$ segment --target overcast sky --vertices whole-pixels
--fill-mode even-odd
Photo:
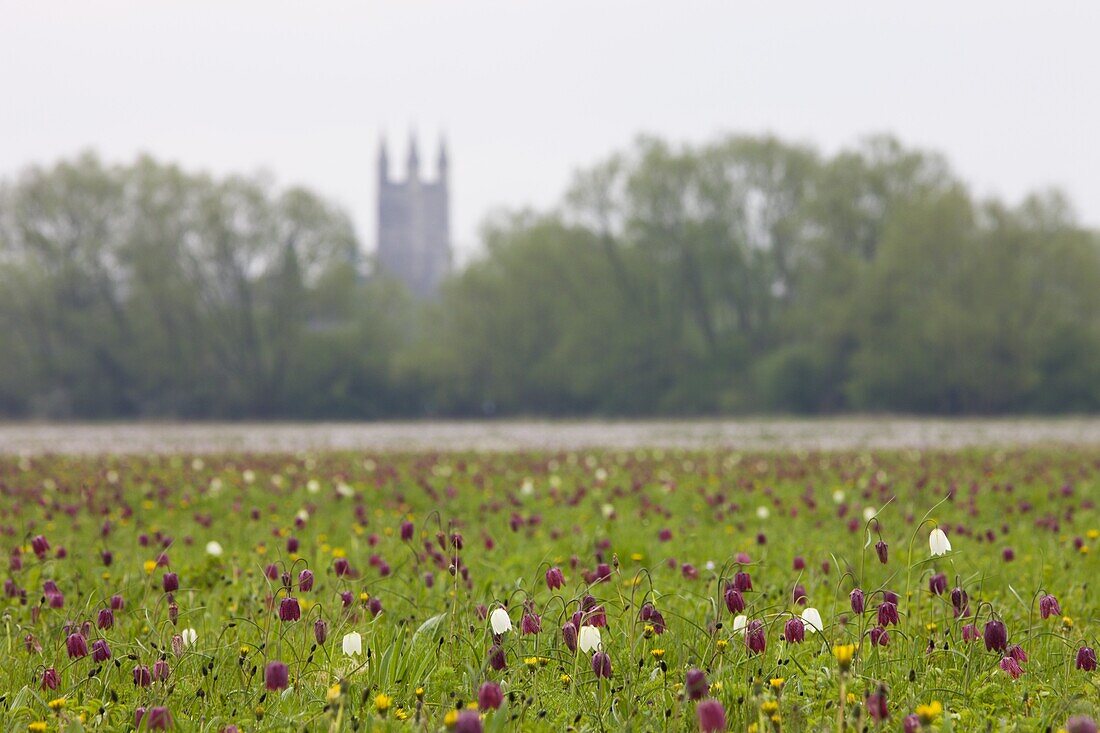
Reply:
[[[908,143],[940,149],[978,192],[1016,199],[1031,189],[1058,185],[1070,194],[1085,222],[1100,226],[1100,3],[978,1],[906,3],[551,0],[544,2],[465,0],[360,0],[349,2],[98,0],[0,0],[0,177],[92,147],[110,161],[129,161],[139,152],[218,173],[269,170],[280,184],[307,184],[350,210],[365,248],[374,248],[374,164],[379,134],[385,132],[400,162],[410,128],[419,131],[422,158],[433,162],[438,134],[445,131],[451,151],[455,243],[466,252],[476,247],[478,222],[494,207],[554,205],[576,167],[590,164],[647,131],[679,141],[700,141],[721,132],[771,132],[832,151],[868,133],[891,131]]]

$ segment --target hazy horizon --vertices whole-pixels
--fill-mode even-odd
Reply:
[[[917,13],[893,7],[862,8],[798,3],[754,7],[702,2],[679,3],[673,13],[662,3],[584,3],[419,2],[329,3],[300,10],[254,2],[165,5],[117,0],[90,5],[54,2],[19,4],[0,0],[0,77],[7,95],[0,117],[0,177],[91,149],[110,162],[130,161],[139,153],[216,173],[270,171],[280,186],[299,184],[315,189],[351,212],[363,248],[375,247],[375,158],[380,135],[386,134],[396,170],[402,173],[408,134],[414,127],[431,174],[439,135],[445,133],[451,153],[455,245],[464,258],[476,246],[478,224],[494,209],[556,204],[573,171],[627,146],[642,132],[678,141],[701,141],[719,132],[770,133],[835,151],[870,133],[894,133],[906,143],[941,151],[978,195],[998,195],[1015,202],[1030,190],[1058,187],[1067,192],[1083,222],[1100,226],[1100,180],[1090,173],[1100,165],[1100,103],[1084,93],[1100,60],[1089,36],[1100,20],[1100,6],[1077,7],[1064,3],[1015,9],[1002,3],[934,4]]]

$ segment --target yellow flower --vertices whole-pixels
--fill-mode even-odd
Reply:
[[[450,709],[445,715],[443,720],[445,727],[449,728],[453,728],[456,724],[458,716],[458,711],[455,709]]]
[[[834,655],[837,660],[841,670],[847,670],[850,666],[854,656],[855,648],[855,644],[845,644],[843,645],[835,645],[833,648]]]
[[[938,628],[936,623],[935,622],[931,622],[927,624],[926,625],[926,630],[930,631],[931,632],[935,632]]]
[[[146,560],[143,565],[146,574],[152,574],[156,568],[157,564],[155,560]]]
[[[765,715],[770,716],[778,712],[779,708],[779,703],[774,700],[766,700],[761,705],[761,710]]]
[[[560,675],[560,680],[563,686],[568,687],[571,683],[571,679],[570,675],[564,673]]]
[[[725,639],[720,639],[716,641],[716,646],[719,651],[724,651],[727,647],[729,642]]]
[[[368,602],[370,599],[370,594],[364,591],[359,594],[359,598],[360,602]]]
[[[1068,616],[1063,616],[1062,620],[1062,624],[1065,629],[1072,629],[1074,625],[1074,622],[1072,618]]]
[[[402,721],[408,719],[409,715],[407,711],[403,708],[399,707],[394,710],[394,719]]]
[[[942,715],[943,709],[942,704],[938,701],[932,701],[931,703],[918,705],[915,711],[923,724],[929,725],[935,722]]]
[[[340,683],[335,683],[327,691],[326,696],[326,700],[331,703],[338,699],[342,693],[342,689]]]
[[[537,665],[539,661],[538,657],[527,657],[523,660],[525,665],[529,668],[534,669]]]
[[[61,697],[52,700],[48,702],[48,706],[53,710],[59,710],[64,708],[66,704],[67,700],[65,697]]]
[[[643,631],[643,636],[648,639],[654,635],[655,631],[655,627],[650,624],[645,624]]]
[[[650,653],[655,659],[659,659],[663,657],[665,653],[665,649],[661,648],[653,648]]]
[[[720,693],[723,688],[721,681],[715,681],[710,685],[709,689],[711,696],[716,696]]]
[[[384,715],[391,706],[392,702],[392,697],[380,692],[375,698],[374,702],[376,711]]]
[[[47,723],[43,721],[36,721],[28,724],[28,731],[35,733],[45,733],[48,729]]]
[[[630,557],[632,561],[637,562],[641,562],[644,558],[643,553],[634,552],[636,553],[632,553]]]
[[[423,699],[425,693],[425,689],[421,686],[416,688],[415,693],[417,699]]]
[[[1086,535],[1089,539],[1096,539],[1100,538],[1100,529],[1094,529],[1087,530]]]
[[[774,689],[780,689],[784,686],[785,678],[781,677],[777,677],[769,680],[770,686]]]

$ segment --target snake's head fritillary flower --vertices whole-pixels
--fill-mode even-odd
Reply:
[[[692,700],[699,700],[707,694],[709,688],[704,671],[697,668],[690,668],[686,674],[684,689],[688,696]]]
[[[42,676],[41,685],[42,689],[56,690],[60,685],[60,676],[57,670],[50,666],[49,668],[45,669]]]
[[[504,634],[512,630],[512,626],[510,618],[507,611],[503,607],[498,607],[491,612],[489,616],[489,620],[492,631],[494,635],[499,636]]]
[[[598,651],[593,655],[592,662],[592,668],[594,673],[597,678],[610,678],[612,675],[612,666],[610,658],[606,652]]]
[[[1054,595],[1046,594],[1040,598],[1039,605],[1042,619],[1048,619],[1052,614],[1059,617],[1063,614],[1058,601]]]
[[[745,610],[745,601],[742,592],[732,585],[729,585],[725,590],[724,599],[726,606],[730,613],[737,614]]]
[[[81,658],[88,654],[88,649],[85,637],[79,633],[71,633],[66,640],[66,647],[68,656],[72,659]]]
[[[136,665],[132,672],[133,679],[135,686],[142,687],[148,687],[152,682],[152,676],[148,667],[143,665]]]
[[[503,701],[503,694],[499,684],[491,681],[487,681],[480,686],[478,693],[478,705],[480,710],[498,709],[501,705]]]
[[[286,689],[289,685],[289,673],[287,665],[280,661],[269,661],[265,668],[265,686],[268,691],[276,691]]]
[[[875,692],[870,695],[866,698],[866,708],[874,721],[880,723],[889,718],[887,698],[887,691],[884,685],[880,684]]]
[[[875,626],[869,633],[872,646],[877,646],[884,647],[888,646],[890,638],[887,629],[881,626]]]
[[[1097,656],[1094,649],[1083,645],[1077,652],[1075,662],[1076,669],[1084,671],[1093,671],[1097,669]]]
[[[932,594],[937,595],[941,595],[946,592],[947,586],[947,576],[943,573],[937,573],[930,577],[929,582],[929,589]]]
[[[819,611],[813,607],[807,607],[802,614],[802,621],[814,632],[820,632],[824,630],[824,624]]]
[[[545,579],[547,585],[550,590],[555,590],[564,586],[564,578],[562,570],[557,567],[552,567],[546,571]]]
[[[915,714],[908,714],[903,720],[903,729],[904,733],[917,733],[921,727],[921,722],[919,716]]]
[[[114,624],[114,613],[108,608],[103,608],[98,612],[97,619],[97,624],[98,628],[106,630],[112,628]]]
[[[312,590],[315,579],[314,574],[308,569],[304,569],[299,573],[298,580],[298,587],[301,592],[308,592]]]
[[[951,551],[951,544],[946,534],[941,528],[937,527],[932,530],[929,536],[929,545],[931,556],[941,556]]]
[[[1018,661],[1011,656],[1006,656],[1000,661],[1000,666],[1002,670],[1009,674],[1012,679],[1017,679],[1023,674],[1023,670]]]
[[[205,549],[207,554],[213,557],[220,557],[223,553],[223,547],[218,541],[209,541],[206,545]]]
[[[752,582],[750,574],[746,572],[740,571],[735,574],[733,581],[733,587],[741,593],[752,591]]]
[[[783,638],[787,643],[803,643],[805,636],[805,625],[802,620],[797,617],[792,617],[786,623],[784,627]]]
[[[104,662],[110,659],[111,655],[110,649],[106,640],[102,639],[97,639],[92,646],[92,657],[95,662],[100,663]]]
[[[746,646],[750,653],[755,654],[762,654],[766,648],[766,636],[764,623],[758,619],[754,619],[747,625],[745,634]]]
[[[342,649],[344,654],[350,656],[360,655],[362,652],[362,636],[357,632],[349,632],[343,637],[342,644]],[[315,625],[315,635],[317,630]]]
[[[875,545],[875,550],[881,564],[886,564],[888,561],[888,546],[886,542],[880,539]]]
[[[1007,647],[1007,631],[1004,623],[999,620],[994,619],[987,622],[984,627],[983,634],[984,643],[987,651],[1005,651]]]
[[[162,585],[164,592],[169,593],[177,591],[179,587],[179,583],[178,574],[171,572],[163,574]]]
[[[578,636],[578,648],[583,652],[587,654],[597,651],[601,648],[602,643],[601,634],[599,628],[591,625],[584,625],[579,629]]]
[[[850,604],[853,612],[857,614],[862,614],[865,609],[865,595],[861,588],[856,588],[850,592]]]
[[[897,625],[899,622],[899,616],[896,603],[891,601],[884,601],[879,605],[877,610],[878,620],[878,625],[884,627],[892,624]]]
[[[575,624],[571,620],[563,625],[562,630],[563,639],[566,646],[571,652],[576,652],[578,647],[578,630]]]
[[[698,703],[696,710],[700,733],[718,733],[726,731],[727,725],[725,710],[721,702],[713,698],[709,698]]]
[[[1065,728],[1068,733],[1098,733],[1098,728],[1096,723],[1091,717],[1083,716],[1074,716],[1068,719]]]
[[[955,618],[968,616],[970,612],[967,592],[960,587],[956,587],[951,592],[951,600],[954,611]]]
[[[539,615],[534,613],[527,613],[522,617],[521,624],[521,630],[522,634],[527,635],[538,634],[541,630],[541,619]]]
[[[499,644],[494,644],[489,651],[488,660],[491,667],[497,671],[501,671],[507,667],[505,652],[503,647]]]
[[[477,711],[467,709],[458,713],[453,728],[453,733],[482,733],[483,727],[481,717]]]
[[[299,620],[301,615],[300,605],[297,599],[293,597],[286,597],[281,600],[278,613],[280,620],[284,622],[295,622]]]

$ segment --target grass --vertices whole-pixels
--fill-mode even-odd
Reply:
[[[1100,450],[1030,449],[1002,452],[760,453],[662,451],[413,455],[365,454],[0,458],[0,514],[11,558],[3,602],[5,656],[0,675],[0,710],[7,730],[126,730],[142,708],[141,731],[166,722],[183,731],[260,730],[699,730],[699,698],[718,701],[729,730],[900,730],[907,715],[923,716],[923,728],[947,731],[1058,730],[1074,715],[1098,716],[1099,673],[1076,668],[1078,649],[1097,646]],[[600,642],[612,665],[610,679],[595,676],[591,653],[569,650],[561,629],[584,605],[584,626],[604,611]],[[1009,645],[1024,651],[1017,680],[1003,667],[1012,650],[989,650],[981,636],[988,621],[1003,620]],[[817,608],[824,628],[798,644],[784,640],[789,621]],[[898,624],[887,626],[888,645],[870,643],[886,592],[897,594]],[[729,612],[725,590],[739,571],[752,579],[741,614]],[[500,685],[501,706],[456,716],[476,704],[486,682]],[[943,528],[953,548],[944,556],[930,556],[929,532]],[[487,614],[505,606],[512,629],[494,639]],[[107,629],[98,622],[115,595],[124,601]],[[280,612],[289,596],[298,601],[300,620],[280,620]],[[344,654],[344,636],[355,632],[362,638],[362,654]],[[956,616],[951,591],[967,592],[969,612]],[[1061,611],[1042,618],[1040,597],[1054,595]],[[854,613],[849,594],[858,586],[866,597],[866,611]],[[565,586],[548,589],[546,571],[560,567]],[[541,632],[522,634],[522,618],[539,616]],[[104,640],[112,656],[96,662],[90,651]],[[84,640],[89,656],[70,656],[75,635]],[[135,667],[149,669],[150,685],[135,685]],[[306,568],[316,577],[309,592],[298,586]],[[165,592],[165,573],[176,573],[180,588]],[[880,538],[888,547],[884,564],[874,548]],[[966,625],[974,624],[978,640],[963,640]],[[324,643],[317,642],[317,621],[327,626]],[[402,523],[412,523],[412,539],[402,539]],[[502,650],[505,669],[490,663]]]

